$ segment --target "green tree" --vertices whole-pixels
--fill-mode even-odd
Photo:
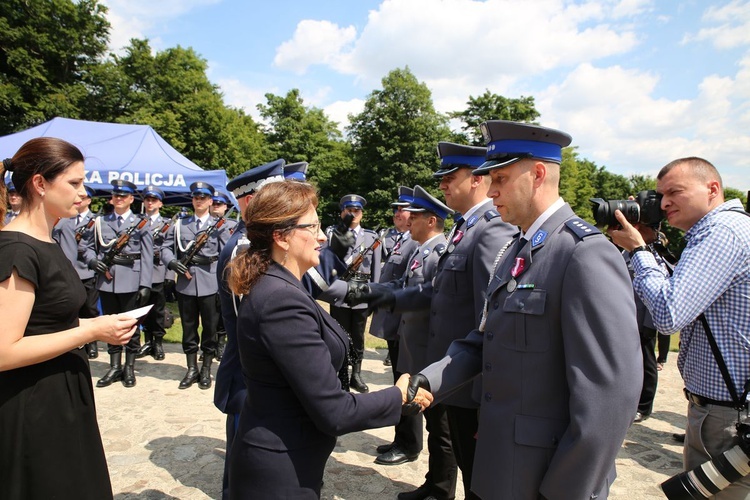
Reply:
[[[446,117],[435,111],[430,90],[424,83],[420,83],[408,67],[390,71],[382,80],[382,90],[375,90],[367,97],[363,111],[356,115],[349,115],[350,125],[347,130],[352,143],[352,152],[358,175],[350,191],[365,195],[368,201],[367,220],[369,226],[381,225],[385,227],[391,223],[390,204],[393,200],[399,185],[413,186],[418,184],[437,193],[436,183],[432,175],[439,165],[435,144],[450,137]]]
[[[105,54],[110,26],[105,16],[107,8],[96,0],[4,0],[0,5],[0,116],[4,117],[0,124],[0,135],[17,131],[33,126],[57,116],[76,118],[80,116],[82,104],[87,95],[87,90],[83,83],[87,75]]]
[[[459,119],[465,123],[461,128],[463,132],[454,137],[455,142],[481,146],[486,145],[480,130],[480,124],[489,120],[505,120],[531,123],[541,115],[535,108],[534,97],[507,98],[487,91],[478,97],[470,96],[465,110],[449,113],[449,118]]]
[[[309,162],[308,179],[319,187],[320,196],[319,210],[324,224],[329,225],[339,216],[338,203],[341,195],[351,190],[350,180],[356,175],[351,158],[351,152],[349,144],[345,142],[336,122],[331,121],[321,109],[305,106],[298,89],[292,89],[284,97],[266,93],[266,104],[257,106],[267,125],[263,129],[273,158],[283,158],[289,163],[304,161]]]

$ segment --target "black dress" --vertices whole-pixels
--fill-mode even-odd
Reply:
[[[112,490],[96,416],[90,370],[85,349],[74,349],[53,359],[26,367],[0,372],[0,497],[4,500],[53,499],[112,499]],[[57,244],[44,242],[19,232],[0,231],[0,282],[7,280],[15,267],[18,275],[36,286],[35,301],[24,335],[28,336],[62,331],[78,326],[78,312],[85,299],[85,290],[76,272]]]

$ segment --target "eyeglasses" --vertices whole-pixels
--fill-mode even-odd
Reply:
[[[292,226],[291,227],[290,229],[309,229],[310,231],[313,235],[317,235],[320,230],[321,226],[321,225],[320,221],[316,223],[312,223],[300,224]]]

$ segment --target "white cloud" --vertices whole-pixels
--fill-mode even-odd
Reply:
[[[723,6],[710,6],[703,15],[702,22],[716,26],[701,29],[695,34],[688,34],[683,38],[683,43],[705,41],[711,41],[715,47],[722,49],[729,49],[737,47],[750,45],[750,2],[743,2],[735,0]]]
[[[324,64],[336,67],[343,51],[356,38],[356,29],[352,26],[341,28],[328,21],[303,20],[298,24],[292,39],[283,43],[277,48],[274,60],[274,65],[280,68],[290,70],[298,74],[304,74],[309,66],[316,64]]]
[[[360,114],[364,108],[364,100],[360,99],[353,99],[348,101],[336,101],[324,107],[323,110],[330,120],[338,123],[340,129],[344,134],[344,128],[349,125],[348,116],[350,114]]]
[[[261,118],[256,105],[266,103],[265,94],[270,92],[273,93],[279,93],[278,89],[271,89],[265,88],[261,89],[251,87],[234,78],[227,78],[225,79],[220,79],[216,82],[224,96],[224,101],[227,105],[242,109],[248,114],[252,116],[254,120],[260,122]]]
[[[118,53],[129,44],[130,38],[149,38],[152,48],[161,46],[160,38],[147,35],[154,27],[168,20],[179,17],[195,8],[217,3],[222,0],[161,0],[157,2],[150,0],[102,0],[102,4],[106,5],[108,9],[107,18],[111,24],[110,41],[110,49]]]

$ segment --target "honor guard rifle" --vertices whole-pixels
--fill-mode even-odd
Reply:
[[[83,236],[86,231],[91,229],[94,225],[97,217],[101,214],[101,208],[95,216],[90,217],[86,224],[81,226],[76,229],[75,234],[75,240],[78,244],[80,242]]]
[[[156,228],[153,232],[154,239],[161,234],[165,234],[169,229],[177,220],[183,216],[183,211],[179,211],[174,214],[172,218],[165,222],[163,222],[161,226]]]
[[[189,245],[180,261],[185,267],[189,266],[191,261],[207,243],[210,236],[217,230],[223,226],[226,221],[225,217],[221,217],[204,231],[199,233],[195,239]],[[192,276],[188,270],[184,276],[188,279],[192,279]]]
[[[130,226],[124,233],[119,236],[114,244],[109,248],[102,261],[108,268],[112,265],[114,260],[124,249],[127,245],[134,231],[142,229],[150,220],[146,218],[141,218],[138,223]],[[111,273],[107,269],[105,276],[109,282],[112,278]]]
[[[347,281],[353,278],[364,261],[364,257],[368,251],[374,252],[381,245],[381,240],[378,236],[373,242],[370,246],[361,249],[351,263],[347,268],[341,279]],[[376,228],[375,231],[377,234],[380,228]]]

